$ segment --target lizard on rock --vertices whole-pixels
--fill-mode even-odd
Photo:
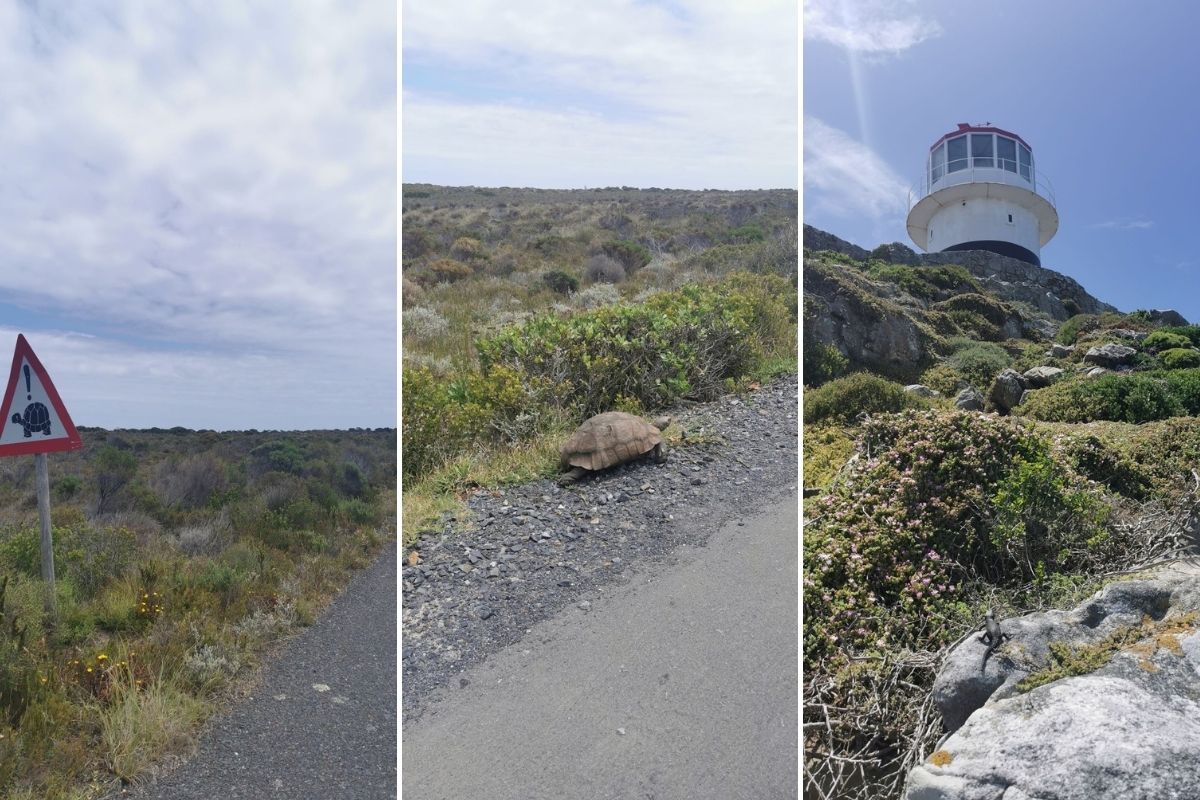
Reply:
[[[987,646],[981,662],[981,671],[985,670],[987,661],[993,651],[997,649],[1003,641],[1009,639],[1008,635],[1004,633],[995,618],[993,609],[989,609],[985,616],[985,631],[980,638]]]

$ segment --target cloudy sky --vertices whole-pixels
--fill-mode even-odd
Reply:
[[[396,406],[396,12],[394,2],[148,2],[30,3],[0,0],[0,229],[0,361],[5,379],[17,333],[24,333],[48,370],[77,426],[260,429],[394,426]]]
[[[1200,111],[1184,87],[1200,70],[1200,51],[1193,42],[1200,11],[1189,4],[1168,3],[1013,0],[1003,3],[964,3],[959,0],[805,0],[803,24],[803,152],[805,221],[870,249],[883,242],[908,241],[905,225],[908,188],[919,181],[929,146],[961,122],[987,123],[1016,133],[1032,145],[1039,176],[1049,179],[1060,218],[1059,234],[1042,249],[1042,264],[1078,279],[1093,295],[1122,309],[1175,308],[1193,322],[1200,321],[1200,259],[1196,247],[1195,177],[1200,177],[1200,152],[1192,145]]]
[[[403,4],[403,181],[461,185],[572,188],[620,185],[690,189],[797,188],[797,3],[793,0],[612,0],[601,2],[563,2],[559,0],[406,0]]]

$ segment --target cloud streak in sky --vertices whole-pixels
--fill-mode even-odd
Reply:
[[[451,2],[406,4],[404,22],[404,175],[406,181],[524,186],[572,187],[621,184],[683,188],[789,187],[796,182],[797,46],[795,5],[784,0],[732,4],[710,0],[671,4],[628,0],[602,4],[566,4],[544,0],[455,0]]]
[[[25,331],[36,349],[54,352],[54,380],[87,388],[76,399],[78,424],[258,428],[394,425],[395,353],[396,140],[395,8],[382,0],[354,3],[142,3],[130,2],[35,7],[0,2],[0,75],[0,149],[8,155],[0,199],[6,234],[0,238],[0,298],[17,309],[57,321],[51,330]],[[139,368],[114,395],[100,378],[124,375],[131,364]],[[135,414],[128,411],[131,391],[147,404]],[[337,381],[341,394],[321,389],[327,379]],[[182,393],[206,402],[177,402]]]
[[[907,14],[904,6],[912,4],[885,0],[805,0],[804,31],[806,38],[829,43],[850,51],[879,56],[894,55],[942,34],[942,29],[938,22]]]
[[[816,210],[840,216],[866,216],[876,221],[904,215],[907,207],[908,186],[874,151],[835,128],[814,117],[806,117],[804,121],[804,175],[807,203],[812,203]]]

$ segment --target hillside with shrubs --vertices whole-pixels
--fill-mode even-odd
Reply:
[[[710,191],[616,188],[569,190],[457,187],[405,184],[403,194],[402,453],[406,544],[441,515],[461,512],[460,498],[471,491],[555,474],[558,447],[572,429],[591,414],[611,409],[645,413],[680,402],[706,400],[797,369],[797,192],[788,190]]]
[[[950,647],[978,629],[989,607],[1001,618],[1076,604],[1118,573],[1195,551],[1190,523],[1200,508],[1200,329],[1173,312],[1145,310],[1120,313],[1084,294],[1054,296],[1055,306],[1040,307],[1018,296],[1016,288],[986,279],[987,254],[964,256],[961,263],[918,256],[897,244],[866,252],[825,234],[805,239],[822,249],[804,250],[804,451],[803,632],[806,798],[899,798],[908,770],[927,759],[943,732],[932,698],[933,681]],[[1064,276],[1027,267],[1030,282],[1057,281]]]
[[[33,456],[0,459],[0,753],[0,796],[11,798],[87,798],[145,775],[167,755],[186,752],[201,722],[221,706],[251,677],[271,645],[311,622],[356,569],[366,566],[395,533],[396,430],[276,431],[111,430],[80,428],[83,449],[49,456],[57,618],[44,615]]]

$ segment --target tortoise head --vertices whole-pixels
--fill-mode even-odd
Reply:
[[[671,423],[673,419],[669,416],[660,416],[652,420],[652,424],[661,431],[666,429]]]

